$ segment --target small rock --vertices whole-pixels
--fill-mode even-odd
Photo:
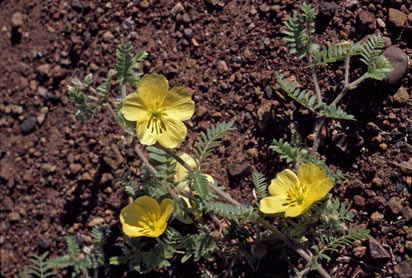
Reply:
[[[361,189],[359,190],[364,189],[365,185],[364,186],[363,182],[358,179],[351,179],[348,184],[348,187],[352,189]]]
[[[97,218],[92,219],[88,224],[89,227],[93,227],[97,225],[102,225],[104,222],[104,218],[99,217],[95,217]]]
[[[372,258],[375,259],[390,259],[391,257],[390,255],[378,241],[372,237],[369,237],[369,248],[371,255]]]
[[[41,75],[48,76],[50,72],[50,65],[48,64],[43,64],[41,65],[36,68],[37,73]]]
[[[242,164],[235,163],[231,163],[233,164],[229,164],[228,168],[230,176],[235,179],[241,179],[249,175],[251,171],[251,167],[250,164],[246,163],[240,163]]]
[[[193,38],[194,34],[193,30],[190,28],[184,28],[184,31],[183,32],[185,37],[191,39],[189,38]]]
[[[384,81],[389,85],[395,85],[399,83],[404,75],[406,74],[408,66],[408,57],[406,53],[398,47],[396,46],[391,46],[384,51],[384,55],[392,64],[394,68],[394,70],[385,77]]]
[[[377,224],[383,221],[384,217],[383,214],[377,211],[373,213],[372,214],[370,218],[373,224]]]
[[[86,172],[82,174],[81,179],[81,180],[86,181],[93,181],[92,175],[88,172]]]
[[[17,212],[11,212],[7,215],[9,216],[7,217],[10,222],[17,222],[21,220],[21,217],[19,213]]]
[[[353,253],[356,258],[363,258],[365,256],[367,248],[365,247],[367,246],[358,246],[353,249]]]
[[[141,0],[143,1],[140,1],[139,5],[141,9],[146,9],[150,7],[150,3],[146,0]]]
[[[36,118],[34,117],[29,117],[22,122],[20,126],[21,130],[21,133],[25,135],[28,134],[34,130],[36,126]]]
[[[183,5],[179,2],[170,10],[170,14],[172,14],[174,16],[184,10],[184,9]]]
[[[208,112],[208,108],[206,106],[200,105],[196,110],[196,116],[200,118],[201,118]]]
[[[249,12],[251,16],[252,14],[252,16],[258,13],[257,12],[257,11],[254,5],[251,5]]]
[[[259,128],[261,132],[265,131],[271,118],[272,118],[272,105],[269,101],[269,103],[264,104],[258,108],[257,114],[258,118],[258,123],[257,123]]]
[[[22,26],[24,22],[23,21],[23,14],[20,13],[20,12],[17,12],[13,13],[13,14],[11,18],[11,22],[12,28],[16,28],[16,29]]]
[[[102,184],[109,183],[113,180],[114,177],[113,176],[111,173],[103,173],[102,175],[101,182]]]
[[[43,163],[45,164],[41,164],[43,165],[41,166],[43,170],[44,170],[48,173],[52,173],[55,172],[55,171],[57,167],[55,164],[47,163]]]
[[[39,236],[38,241],[39,247],[45,249],[49,249],[50,247],[50,240],[48,240],[48,238],[41,236]]]
[[[382,181],[383,183],[382,179],[378,178],[380,177],[376,177],[372,179],[372,184],[377,187],[381,187],[382,185]]]
[[[405,247],[408,251],[412,251],[412,241],[406,241],[405,243]]]
[[[350,10],[352,10],[352,9],[356,8],[359,3],[359,1],[357,0],[347,0],[345,4],[345,7]]]
[[[188,24],[189,22],[190,24],[191,20],[190,16],[186,13],[185,12],[182,16],[182,20],[183,22]]]
[[[72,174],[75,174],[79,172],[82,167],[81,164],[75,163],[73,163],[69,165],[70,170]]]
[[[117,170],[123,161],[124,159],[117,145],[115,144],[113,144],[110,148],[105,151],[103,159],[113,170]]]
[[[383,28],[383,30],[386,26],[385,22],[380,18],[377,18],[376,20],[379,27]]]
[[[359,12],[358,19],[359,29],[362,34],[368,34],[373,33],[376,29],[376,20],[374,14],[364,10],[362,10]]]
[[[411,161],[407,162],[409,161],[402,161],[399,165],[400,170],[404,175],[411,176],[412,174],[412,165]]]
[[[412,259],[408,259],[408,260],[401,262],[394,266],[394,277],[397,278],[408,278],[412,277]]]
[[[359,195],[355,195],[354,197],[354,201],[355,205],[359,206],[360,207],[364,207],[366,203],[366,202],[365,198]]]
[[[410,221],[412,218],[412,209],[408,206],[406,206],[402,208],[402,214],[406,221]]]
[[[23,107],[16,105],[11,105],[10,107],[12,112],[15,114],[20,115],[23,113]]]
[[[266,13],[270,11],[270,6],[265,3],[264,3],[260,5],[259,6],[259,11],[263,13]]]
[[[368,122],[366,126],[367,130],[371,131],[372,132],[375,134],[379,132],[380,130],[380,128],[373,122]]]
[[[271,99],[273,95],[273,91],[271,87],[272,86],[267,85],[264,90],[265,97],[268,99]]]
[[[400,87],[396,93],[395,93],[393,97],[394,101],[400,104],[402,104],[407,103],[409,99],[409,95],[407,91],[404,87]]]
[[[113,32],[107,31],[103,34],[103,36],[102,37],[105,42],[112,42],[115,37],[112,33]]]
[[[390,8],[389,11],[388,21],[391,26],[396,28],[400,28],[404,27],[407,21],[407,15],[401,11],[396,9]]]
[[[319,5],[319,14],[320,18],[325,20],[327,19],[331,19],[334,15],[336,11],[337,7],[337,4],[334,2],[321,2]]]
[[[402,204],[399,198],[397,197],[392,197],[388,202],[387,204],[391,210],[393,214],[399,214],[402,210],[403,209]]]
[[[219,74],[223,74],[223,73],[228,71],[228,67],[225,61],[224,60],[220,60],[218,63],[217,68],[217,70]]]

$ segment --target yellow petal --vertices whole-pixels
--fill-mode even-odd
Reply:
[[[154,219],[159,219],[161,215],[161,208],[156,200],[148,196],[144,196],[137,198],[134,202],[134,204],[138,206],[148,215]]]
[[[285,211],[288,207],[285,204],[287,203],[285,199],[285,196],[270,196],[263,198],[260,202],[260,211],[266,214],[273,214]]]
[[[214,179],[211,175],[207,174],[203,174],[203,176],[205,176],[208,182],[213,184],[214,183]]]
[[[141,144],[146,145],[152,145],[156,143],[157,139],[157,133],[154,132],[153,133],[151,128],[148,128],[149,120],[148,118],[148,120],[138,121],[136,124],[136,134]]]
[[[307,198],[312,202],[317,201],[323,198],[332,188],[334,184],[333,179],[329,177],[320,180],[315,184],[308,188]]]
[[[128,206],[124,207],[121,211],[120,216],[120,220],[122,224],[122,228],[124,233],[129,236],[132,237],[143,236],[145,233],[145,227],[141,226],[141,220],[148,216],[147,215],[140,207],[134,204],[129,204]]]
[[[180,120],[182,121],[190,119],[194,113],[195,105],[189,93],[186,88],[180,87],[173,87],[168,93],[162,106],[166,108],[166,112],[169,118],[173,118],[176,120]]]
[[[288,169],[286,169],[277,174],[276,179],[273,179],[269,187],[269,194],[273,196],[286,196],[286,192],[293,186],[298,183],[298,179],[295,173]]]
[[[125,119],[129,120],[130,121],[138,121],[147,120],[150,118],[150,114],[147,107],[145,107],[144,103],[140,96],[136,93],[132,93],[127,96],[126,97],[123,101],[122,106],[122,113]]]
[[[302,205],[293,206],[289,206],[285,211],[285,216],[288,217],[295,217],[301,214],[306,211],[306,210],[312,203],[313,202],[306,201],[301,204]]]
[[[193,222],[191,218],[189,215],[185,215],[185,213],[183,209],[182,209],[178,212],[180,212],[176,217],[177,220],[185,224],[192,224]],[[188,198],[184,196],[180,196],[184,201],[189,209],[192,207],[190,203],[189,198]]]
[[[184,180],[183,179],[187,177],[188,170],[183,166],[179,163],[177,162],[175,169],[175,176],[176,180],[180,182]],[[196,165],[195,161],[191,156],[186,153],[182,153],[179,157],[187,164],[191,167],[194,168]]]
[[[173,200],[166,198],[167,199],[163,199],[160,206],[160,216],[158,219],[157,223],[158,223],[160,227],[166,226],[168,220],[173,212],[174,204]]]
[[[324,179],[325,179],[326,175],[325,172],[321,166],[316,164],[311,163],[307,163],[302,165],[298,168],[298,175],[299,181],[309,187],[316,184],[320,181]]]
[[[164,118],[163,122],[166,128],[163,132],[163,133],[157,135],[157,139],[160,145],[161,144],[163,147],[168,148],[174,148],[185,139],[187,132],[187,130],[185,126],[182,121],[177,120],[170,118]]]
[[[138,84],[137,93],[141,99],[145,102],[145,105],[152,106],[149,104],[154,104],[161,105],[165,99],[168,93],[169,86],[168,81],[164,76],[159,74],[154,73],[152,74],[147,74],[143,76],[140,80]]]

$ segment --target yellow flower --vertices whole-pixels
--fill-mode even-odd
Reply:
[[[188,198],[182,194],[191,192],[190,191],[189,187],[186,181],[184,181],[188,174],[188,170],[183,166],[179,163],[177,163],[175,169],[175,178],[179,183],[177,186],[178,195],[184,200],[189,210],[196,219],[199,219],[202,215],[201,211],[200,211],[195,207],[193,208]],[[191,167],[194,168],[196,167],[196,163],[192,157],[186,153],[182,153],[179,157]],[[183,211],[175,217],[176,219],[185,224],[189,224],[193,223],[192,219],[188,216],[184,217],[184,213]],[[203,174],[209,182],[214,183],[214,178],[207,174]]]
[[[174,204],[172,200],[167,198],[161,202],[160,207],[156,200],[148,196],[143,196],[136,199],[133,203],[128,205],[121,210],[120,216],[123,232],[130,237],[137,237],[141,236],[156,237],[160,236],[165,231],[167,224],[167,222],[173,211]]]
[[[276,175],[276,179],[273,179],[269,187],[269,193],[271,196],[263,198],[260,202],[260,210],[266,214],[272,214],[281,212],[285,212],[285,217],[295,217],[303,213],[312,203],[321,199],[328,193],[333,186],[333,182],[332,178],[326,176],[325,172],[320,165],[309,163],[299,166],[297,176],[293,171],[286,169]]]
[[[129,94],[123,101],[122,108],[122,113],[126,120],[137,122],[136,127],[137,136],[140,142],[145,145],[152,145],[158,142],[165,148],[174,148],[185,139],[187,132],[186,126],[181,122],[189,119],[193,116],[195,106],[188,91],[182,87],[175,87],[169,90],[168,80],[163,75],[155,74],[145,74],[139,82],[136,93]]]

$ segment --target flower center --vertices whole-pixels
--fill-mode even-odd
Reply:
[[[306,197],[307,191],[307,187],[303,184],[300,182],[298,182],[298,183],[292,186],[287,192],[287,199],[286,197],[287,203],[283,205],[290,206],[302,205]]]
[[[150,129],[151,133],[161,134],[164,131],[166,131],[166,126],[163,121],[165,116],[167,116],[167,115],[164,111],[165,109],[159,107],[158,103],[155,104],[157,105],[152,106],[152,110],[149,110],[150,114],[150,118],[148,122],[147,129]]]

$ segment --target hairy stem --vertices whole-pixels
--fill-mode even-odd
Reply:
[[[322,104],[322,98],[320,89],[317,75],[316,70],[316,69],[313,65],[312,70],[312,76],[315,89],[315,90],[317,101],[318,104]]]
[[[274,233],[277,237],[283,241],[291,248],[297,252],[307,263],[312,262],[312,256],[305,251],[299,247],[291,240],[284,235],[275,227],[265,220],[261,215],[257,217],[258,222]],[[228,194],[219,189],[218,187],[211,183],[208,183],[208,186],[217,193],[220,197],[224,199],[230,203],[237,206],[243,206],[239,202],[234,199]],[[183,161],[173,152],[169,150],[170,155],[174,158],[180,163],[179,160],[184,162],[180,164],[189,171],[193,171],[193,168],[188,165]],[[332,278],[321,266],[317,270],[320,275],[324,278]],[[166,150],[168,149],[163,148]]]

